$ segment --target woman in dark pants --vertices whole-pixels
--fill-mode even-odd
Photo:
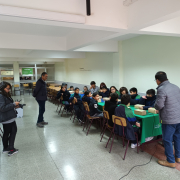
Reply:
[[[3,129],[4,131],[2,140],[3,142],[3,153],[9,152],[8,153],[9,157],[10,156],[18,152],[18,149],[15,149],[14,146],[15,139],[17,131],[17,127],[16,124],[15,119],[17,116],[17,114],[15,108],[17,108],[19,104],[19,102],[14,102],[9,92],[11,88],[11,86],[9,83],[5,82],[1,82],[0,85],[0,121],[3,125]]]

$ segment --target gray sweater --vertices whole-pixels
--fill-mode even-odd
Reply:
[[[180,88],[177,86],[173,84],[172,84],[167,80],[160,84],[157,88],[157,96],[155,104],[155,107],[158,111],[159,109],[160,120],[162,120],[162,123],[165,124],[176,124],[180,123]]]

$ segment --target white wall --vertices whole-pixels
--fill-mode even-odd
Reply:
[[[112,85],[113,77],[113,53],[86,53],[86,58],[84,59],[71,59],[65,60],[66,62],[66,81],[69,82],[73,82],[73,83],[89,85],[91,81],[95,81],[98,86],[99,86],[101,82],[105,82],[108,87],[109,87]],[[84,71],[80,70],[80,68],[84,68]]]
[[[55,65],[55,81],[58,81],[63,82],[61,81],[66,81],[66,71],[65,62],[56,62]]]
[[[157,86],[155,81],[155,73],[158,71],[165,71],[167,74],[170,81],[180,87],[180,69],[179,71],[180,63],[180,38],[176,37],[152,36],[143,35],[145,36],[139,36],[122,42],[123,48],[122,47],[123,55],[123,60],[124,80],[124,84],[128,89],[134,86],[138,88],[139,92],[146,92],[147,89],[154,88],[154,90]]]

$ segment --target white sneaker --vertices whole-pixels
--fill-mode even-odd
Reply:
[[[154,137],[149,137],[145,139],[145,142],[151,141],[153,138]]]
[[[133,149],[137,147],[137,143],[135,144],[131,143],[131,148]],[[138,143],[138,146],[140,146],[140,143]]]

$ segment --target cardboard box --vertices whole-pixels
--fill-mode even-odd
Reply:
[[[134,106],[135,109],[139,109],[139,107],[142,107],[146,105],[137,104],[135,105]]]
[[[101,99],[99,99],[98,102],[101,102]]]
[[[146,115],[146,112],[147,111],[143,110],[137,109],[139,110],[134,110],[134,113],[137,115],[141,115],[142,116]]]
[[[156,114],[156,109],[154,108],[148,108],[148,112],[151,113]]]
[[[111,99],[109,98],[103,98],[104,101],[109,101]]]

